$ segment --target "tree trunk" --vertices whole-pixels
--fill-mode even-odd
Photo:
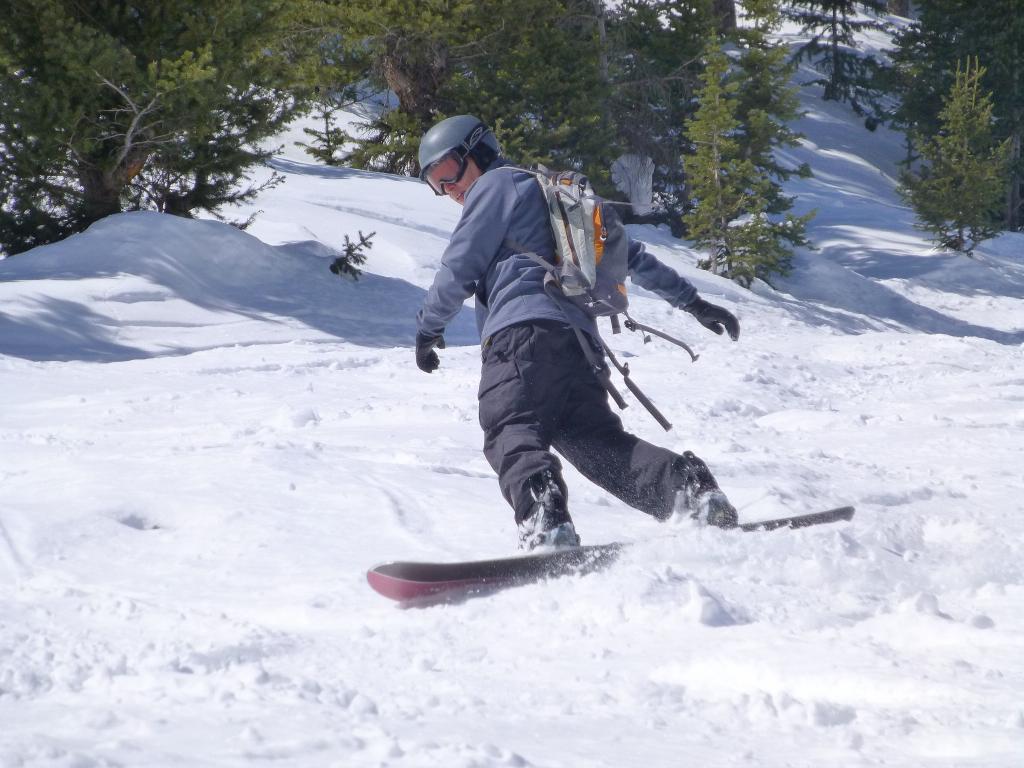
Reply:
[[[910,17],[911,11],[911,0],[888,0],[888,8],[889,12],[902,17]]]
[[[737,20],[734,0],[714,0],[713,12],[717,22],[717,28],[720,33],[727,33],[735,30],[737,26]]]
[[[116,174],[111,174],[93,166],[80,165],[78,169],[78,178],[82,188],[83,196],[79,211],[82,219],[82,228],[107,216],[121,212],[121,196],[124,186],[118,179]]]
[[[736,29],[736,5],[735,0],[714,0],[715,4],[713,10],[715,17],[718,21],[718,31],[721,33],[731,32]]]
[[[100,164],[79,160],[77,167],[77,175],[83,191],[81,204],[79,211],[85,226],[113,214],[120,213],[123,209],[122,196],[131,182],[145,167],[150,157],[149,153],[132,147],[113,170],[103,170]]]
[[[448,53],[446,45],[438,40],[414,39],[399,33],[389,33],[384,39],[384,50],[378,65],[387,85],[397,96],[401,110],[419,119],[424,125],[428,124],[436,117],[437,95],[445,81],[448,73]]]
[[[1011,231],[1019,231],[1024,225],[1024,200],[1021,193],[1024,192],[1024,180],[1019,171],[1012,171],[1010,175],[1007,194],[1007,204],[1005,222],[1006,228]],[[1010,160],[1011,168],[1019,168],[1022,155],[1022,133],[1019,128],[1011,137],[1011,145]]]
[[[842,89],[841,80],[843,79],[841,58],[842,54],[839,45],[839,38],[840,34],[838,10],[833,7],[830,29],[830,50],[832,69],[829,82],[825,89],[824,99],[840,101],[842,97]]]
[[[1024,225],[1024,201],[1022,195],[1024,180],[1021,175],[1022,153],[1024,141],[1024,109],[1020,105],[1024,95],[1024,66],[1020,61],[1020,48],[1017,44],[1014,51],[1012,77],[1012,93],[1008,95],[1015,105],[1011,108],[1010,115],[1011,123],[1009,168],[1010,168],[1005,227],[1011,231],[1019,231]]]
[[[594,9],[598,35],[599,49],[598,53],[599,59],[599,68],[602,84],[607,85],[609,78],[608,47],[604,0],[593,0],[594,4]]]

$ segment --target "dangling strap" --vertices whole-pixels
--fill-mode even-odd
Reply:
[[[602,341],[602,345],[605,354],[622,376],[623,380],[627,387],[660,425],[667,431],[672,430],[672,425],[667,420],[632,380],[630,377],[628,364],[620,364],[610,348]]]
[[[604,387],[619,408],[624,410],[628,405],[611,382],[611,377],[607,366],[590,343],[585,333],[570,320],[563,307],[562,311],[576,335],[585,356]],[[597,337],[605,356],[620,373],[627,387],[657,422],[667,431],[672,430],[672,425],[661,413],[630,377],[628,364],[620,364],[612,351],[603,340]],[[550,272],[545,279],[545,290],[556,299],[556,304],[562,307],[558,300],[566,301],[564,295],[553,292],[559,290],[553,276]],[[548,285],[553,286],[554,291],[548,289]]]

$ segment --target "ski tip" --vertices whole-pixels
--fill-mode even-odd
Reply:
[[[855,513],[855,507],[847,505],[819,512],[800,514],[773,519],[740,524],[739,528],[746,532],[769,531],[785,528],[794,529],[851,520]]]
[[[855,514],[855,507],[849,505],[836,508],[820,514],[833,517],[835,521],[851,521]]]
[[[441,602],[457,602],[468,597],[490,594],[504,588],[562,576],[586,574],[612,564],[625,545],[621,543],[554,549],[550,551],[525,553],[510,557],[487,560],[452,562],[433,562],[399,561],[382,563],[371,568],[366,575],[370,587],[383,596],[406,604],[426,605]]]

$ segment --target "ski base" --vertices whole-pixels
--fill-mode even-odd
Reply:
[[[560,549],[499,559],[448,563],[436,563],[400,561],[381,564],[367,572],[368,584],[381,595],[408,605],[418,605],[457,601],[471,597],[490,594],[506,587],[522,585],[549,578],[590,573],[610,565],[618,556],[624,545],[614,543]]]
[[[378,565],[367,572],[367,582],[378,593],[405,606],[424,606],[463,601],[469,598],[488,595],[509,587],[523,585],[546,579],[594,572],[612,564],[629,544],[610,543],[552,550],[496,559],[442,563],[399,561]],[[793,529],[851,520],[855,511],[852,506],[844,506],[820,512],[795,515],[742,524],[737,527],[744,532],[772,531],[784,528]]]

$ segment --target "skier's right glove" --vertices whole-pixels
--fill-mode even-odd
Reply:
[[[429,336],[421,331],[416,334],[416,363],[419,368],[426,373],[431,373],[438,368],[440,364],[440,360],[437,354],[434,350],[435,346],[440,349],[445,349],[445,342],[443,336]]]
[[[740,333],[740,326],[736,317],[726,309],[710,303],[699,297],[683,308],[695,317],[703,326],[720,335],[725,331],[733,341],[737,341]]]

